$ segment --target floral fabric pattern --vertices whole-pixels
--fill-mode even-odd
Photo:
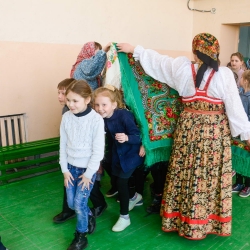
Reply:
[[[77,57],[77,59],[75,63],[72,67],[70,74],[70,77],[73,77],[75,71],[79,63],[86,59],[88,59],[95,55],[95,50],[96,50],[95,46],[95,42],[89,42],[85,44],[84,44],[82,48]]]
[[[231,232],[232,193],[231,192],[232,179],[231,170],[232,166],[231,159],[231,139],[229,125],[227,117],[224,113],[212,115],[188,112],[184,110],[180,115],[174,137],[174,143],[164,190],[161,209],[162,223],[162,230],[167,232],[170,231],[178,231],[179,235],[191,239],[200,239],[205,238],[207,234],[216,234],[224,236],[229,236]],[[214,104],[203,101],[194,101],[184,104],[185,108],[208,111],[217,111],[224,110],[224,104]]]
[[[173,140],[172,138],[173,132],[176,126],[179,115],[182,109],[182,103],[177,91],[169,87],[166,83],[162,83],[154,79],[145,73],[139,61],[135,61],[132,54],[118,53],[122,83],[122,88],[126,105],[133,113],[142,135],[142,143],[146,152],[145,162],[144,160],[145,167],[149,167],[158,162],[167,161],[169,160],[172,148]]]
[[[120,65],[118,57],[116,48],[115,43],[112,43],[110,47],[110,49],[107,53],[107,60],[105,70],[105,75],[103,81],[103,85],[108,84],[113,86],[120,90],[121,86],[121,78]]]
[[[217,56],[220,52],[220,48],[218,40],[212,35],[208,33],[201,33],[197,35],[193,38],[192,49],[194,54],[196,50],[197,50],[213,59],[215,61],[219,60],[218,59]]]
[[[232,145],[240,148],[249,152],[250,152],[250,146],[248,146],[246,142],[241,140],[240,139],[239,137],[235,138],[237,137],[231,139],[231,143]]]
[[[181,99],[179,97],[178,93],[167,85],[156,80],[148,76],[143,69],[139,63],[139,61],[135,61],[132,54],[127,54],[128,61],[132,69],[134,75],[138,84],[139,89],[141,96],[142,103],[145,117],[148,123],[148,135],[151,141],[155,141],[162,140],[167,138],[171,138],[177,123],[177,119],[182,109]]]

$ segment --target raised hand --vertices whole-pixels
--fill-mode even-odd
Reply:
[[[134,48],[136,47],[132,45],[127,43],[119,43],[117,44],[118,52],[133,53],[134,53]]]

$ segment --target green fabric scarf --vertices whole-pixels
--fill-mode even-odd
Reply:
[[[140,127],[142,134],[142,143],[146,151],[145,165],[149,167],[158,162],[164,161],[168,161],[170,157],[173,140],[172,138],[174,129],[175,129],[178,117],[182,108],[181,101],[177,92],[164,83],[160,83],[149,76],[145,73],[140,63],[135,61],[132,54],[118,53],[119,61],[120,63],[122,88],[124,93],[125,103],[134,114],[138,125]]]
[[[238,173],[243,175],[244,176],[250,177],[250,147],[243,141],[242,141],[238,138],[232,138],[231,142],[232,156],[232,168]]]

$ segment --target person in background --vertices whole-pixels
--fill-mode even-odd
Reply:
[[[66,188],[68,206],[75,211],[77,216],[77,220],[75,236],[68,250],[80,250],[86,248],[88,244],[87,235],[94,232],[95,224],[91,232],[89,230],[91,221],[95,221],[92,213],[88,206],[88,199],[94,184],[97,170],[104,155],[104,122],[100,115],[95,112],[88,104],[90,103],[92,95],[92,90],[86,81],[82,80],[75,80],[70,84],[66,90],[67,105],[71,111],[65,113],[63,116],[60,127],[60,159],[59,161],[64,178],[64,184]]]
[[[102,45],[97,42],[87,42],[82,48],[79,54],[75,63],[72,67],[70,74],[70,78],[71,77],[77,80],[82,80],[82,79],[86,80],[92,89],[93,90],[94,90],[102,85],[102,82],[101,73],[105,65],[107,58],[106,53],[111,45],[109,44],[106,45],[102,51]]]
[[[67,201],[66,190],[65,186],[64,185],[63,200],[62,212],[53,217],[53,222],[56,223],[62,223],[70,219],[75,217],[75,211],[69,208]],[[65,93],[67,88],[70,84],[71,82],[75,80],[76,79],[71,78],[67,78],[60,82],[59,83],[57,87],[58,93],[58,99],[59,103],[63,106],[62,111],[62,116],[65,112],[69,111],[69,109],[66,104],[66,102]]]
[[[245,73],[244,71],[240,80],[240,86],[242,89],[242,91],[240,93],[240,97],[245,111],[247,115],[249,122],[250,120],[250,70],[246,70]],[[240,174],[236,173],[236,181],[234,185],[232,187],[232,192],[235,193],[239,193],[239,196],[243,198],[245,198],[249,196],[250,194],[250,177],[244,176]]]
[[[165,181],[168,168],[168,162],[166,161],[162,162],[158,162],[151,166],[150,169],[149,169],[153,178],[153,182],[150,186],[152,195],[153,196],[153,200],[150,206],[147,207],[146,211],[151,214],[156,214],[160,213],[161,204]]]
[[[237,82],[236,82],[238,89],[240,86],[240,80],[242,75],[244,71],[242,68],[243,62],[244,64],[244,59],[243,55],[239,52],[235,52],[237,53],[233,53],[230,58],[230,62],[231,68],[232,71],[237,74],[238,78],[237,77]]]

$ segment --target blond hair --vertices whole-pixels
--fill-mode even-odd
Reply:
[[[114,86],[108,85],[105,87],[100,87],[95,90],[93,94],[93,98],[95,101],[95,98],[99,95],[101,95],[105,97],[108,97],[112,103],[116,102],[117,104],[117,108],[125,108],[125,106],[123,102],[122,95],[121,91],[120,91],[116,88]]]
[[[250,70],[247,70],[243,72],[242,76],[243,80],[246,80],[247,82],[247,87],[250,88]]]

